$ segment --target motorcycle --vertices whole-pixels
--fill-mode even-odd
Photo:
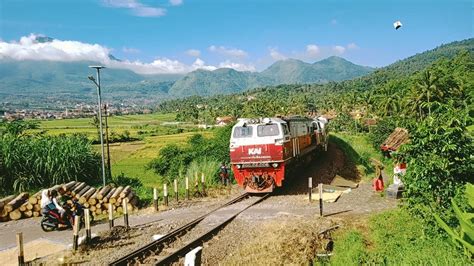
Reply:
[[[84,212],[84,207],[77,200],[73,200],[72,206],[65,204],[63,207],[66,211],[63,219],[57,209],[51,210],[50,209],[47,213],[43,213],[43,218],[41,221],[41,227],[43,231],[48,232],[61,229],[60,225],[64,225],[64,229],[72,229],[74,224],[75,216],[80,215],[80,229],[85,225]],[[90,221],[92,224],[94,218],[91,212],[90,215]]]

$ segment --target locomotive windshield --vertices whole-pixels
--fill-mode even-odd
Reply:
[[[242,127],[244,126],[239,126],[234,128],[233,137],[236,138],[241,138],[252,137],[252,129],[254,129],[250,126],[248,126]]]
[[[273,136],[277,136],[280,134],[280,130],[279,129],[278,124],[267,124],[265,125],[258,125],[257,128],[257,135],[260,137]]]

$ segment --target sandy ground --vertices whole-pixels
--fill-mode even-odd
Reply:
[[[239,254],[248,254],[249,245],[265,246],[269,243],[254,242],[262,238],[268,241],[277,241],[282,239],[298,246],[293,247],[295,258],[305,258],[317,248],[314,240],[316,231],[347,219],[393,208],[398,204],[396,200],[386,198],[372,191],[370,182],[360,182],[359,187],[341,196],[337,202],[324,204],[324,217],[319,217],[319,205],[317,201],[309,202],[307,194],[307,177],[312,176],[314,186],[320,182],[328,184],[336,174],[340,175],[350,180],[360,181],[356,167],[348,162],[343,153],[331,144],[327,153],[317,155],[315,160],[292,175],[292,183],[286,183],[284,188],[277,191],[264,201],[242,213],[216,236],[204,245],[203,262],[207,265],[235,264],[240,259]],[[174,209],[158,213],[151,210],[144,210],[130,217],[131,230],[126,230],[122,227],[115,228],[112,232],[108,231],[108,224],[100,224],[93,227],[93,233],[98,233],[100,237],[96,239],[91,247],[84,247],[74,255],[69,249],[35,262],[48,264],[75,263],[94,265],[104,265],[152,241],[152,236],[156,234],[164,234],[213,209],[242,192],[235,186],[227,195],[212,199],[204,199],[180,205]],[[44,233],[40,230],[38,218],[0,224],[0,250],[15,246],[15,232],[22,230],[25,235],[25,243],[40,238],[48,239],[66,247],[72,241],[72,231]],[[271,252],[284,253],[286,245],[283,244]],[[213,224],[223,217],[213,216],[206,222]],[[0,261],[13,251],[0,252]],[[25,252],[38,253],[32,246],[30,251],[25,248]],[[258,262],[258,255],[247,263]],[[118,219],[116,225],[123,224],[122,219]],[[300,264],[298,260],[285,262]],[[300,249],[299,245],[306,245],[309,247]],[[286,240],[287,234],[295,236]],[[184,238],[176,242],[186,242]],[[304,243],[298,243],[302,238]],[[272,240],[271,236],[278,236]],[[283,233],[287,229],[291,231]]]

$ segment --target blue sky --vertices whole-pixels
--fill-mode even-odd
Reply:
[[[198,57],[202,62],[196,64],[210,67],[229,66],[244,70],[262,70],[277,59],[296,58],[309,62],[313,62],[332,55],[338,55],[358,64],[373,66],[385,66],[398,60],[452,41],[473,38],[473,7],[471,1],[450,0],[442,1],[403,1],[379,0],[369,1],[303,0],[164,0],[160,1],[136,0],[0,0],[0,39],[5,43],[18,42],[21,37],[32,34],[41,34],[60,40],[99,45],[105,48],[118,58],[141,63],[143,67],[156,61],[156,65],[172,62],[182,64],[184,72],[193,68],[185,68],[195,63]],[[400,30],[394,30],[392,23],[399,19],[404,25]]]

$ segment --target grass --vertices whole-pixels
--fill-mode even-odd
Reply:
[[[469,262],[456,247],[453,246],[449,240],[439,237],[432,237],[425,235],[423,225],[421,221],[412,217],[406,209],[395,209],[371,216],[367,221],[360,221],[358,226],[348,226],[345,230],[337,232],[333,236],[335,245],[334,254],[331,259],[330,263],[334,265],[349,265],[372,264],[378,265],[382,264],[387,265],[468,265]],[[365,226],[360,226],[360,224],[365,224]]]
[[[164,114],[160,113],[154,113],[152,114],[126,115],[122,116],[111,116],[108,120],[109,134],[122,134],[126,131],[128,131],[132,137],[164,135],[181,130],[189,130],[194,129],[194,126],[190,124],[179,124],[179,128],[176,124],[168,123],[175,121],[176,113],[168,113]],[[39,129],[32,131],[35,132],[46,131],[46,133],[50,135],[69,134],[82,133],[87,135],[91,139],[97,139],[97,130],[92,123],[92,118],[76,118],[74,119],[50,120],[39,120]]]
[[[150,190],[154,187],[160,187],[163,185],[159,181],[158,175],[151,170],[146,170],[146,165],[153,159],[159,155],[159,150],[166,145],[171,144],[184,144],[188,138],[195,134],[194,132],[183,133],[170,135],[147,137],[142,141],[138,141],[125,143],[117,143],[112,145],[110,149],[111,153],[112,175],[115,176],[123,174],[127,177],[135,178],[141,181],[143,188],[139,193],[140,198],[147,199],[151,198]],[[206,137],[212,136],[214,131],[211,130],[198,132]],[[101,145],[95,145],[96,149],[99,151]]]
[[[330,141],[338,145],[348,157],[356,166],[358,170],[362,177],[366,180],[370,180],[374,178],[375,174],[375,167],[372,161],[374,159],[382,163],[387,174],[390,172],[392,166],[389,160],[383,158],[382,154],[378,151],[373,148],[368,139],[367,134],[360,134],[338,133],[331,133],[330,137]]]

